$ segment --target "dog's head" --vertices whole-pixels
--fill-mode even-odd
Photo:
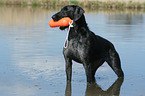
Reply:
[[[64,7],[61,9],[62,10],[52,16],[52,19],[55,21],[57,21],[65,17],[68,17],[75,22],[75,21],[79,20],[80,17],[84,14],[84,10],[80,7],[76,5],[68,5]],[[65,26],[67,27],[60,27],[61,30],[63,30],[69,26]]]

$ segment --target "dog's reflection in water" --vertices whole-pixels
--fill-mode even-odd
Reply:
[[[123,78],[118,78],[106,91],[102,90],[102,89],[97,83],[91,84],[87,84],[86,93],[85,91],[85,96],[119,96],[120,92],[120,89],[122,84],[124,80]],[[67,83],[65,92],[65,96],[71,96],[71,83]]]

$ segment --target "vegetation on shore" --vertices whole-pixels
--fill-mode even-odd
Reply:
[[[143,8],[144,10],[145,6],[145,2],[130,2],[132,1],[127,2],[123,1],[124,2],[118,1],[106,1],[106,2],[95,0],[97,1],[91,1],[87,0],[83,1],[71,0],[62,1],[64,0],[0,0],[0,5],[14,5],[29,6],[39,6],[52,7],[56,7],[61,6],[59,7],[70,4],[75,4],[79,5],[83,7],[94,9],[95,8],[114,8],[119,9],[124,8],[137,9],[141,9]]]

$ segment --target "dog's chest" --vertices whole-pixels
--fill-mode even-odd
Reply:
[[[71,58],[75,61],[79,62],[80,64],[83,60],[82,59],[86,58],[88,54],[89,46],[84,42],[82,42],[77,39],[73,39],[69,41],[68,42],[68,47],[66,48],[64,48],[63,52],[64,50],[64,55],[65,55],[70,58]]]

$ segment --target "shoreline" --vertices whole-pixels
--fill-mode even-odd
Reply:
[[[102,1],[98,0],[72,0],[74,1],[70,0],[38,0],[40,1],[36,0],[0,0],[0,6],[7,5],[12,5],[27,6],[34,6],[32,7],[39,6],[45,6],[46,8],[49,7],[47,8],[52,7],[61,7],[67,5],[74,4],[78,5],[82,7],[94,9],[95,8],[105,8],[120,9],[124,8],[131,9],[144,9],[145,7],[145,0],[139,0],[141,1],[135,0],[136,1],[128,0],[127,1],[121,0],[100,0]]]

